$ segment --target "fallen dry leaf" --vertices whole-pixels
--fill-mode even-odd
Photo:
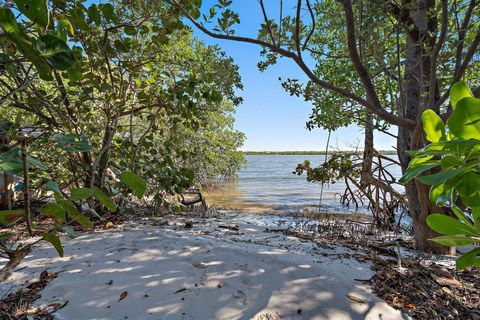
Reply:
[[[439,285],[444,286],[448,286],[452,287],[461,288],[463,287],[462,283],[457,280],[454,278],[439,277],[433,274],[432,273],[432,277]]]
[[[361,296],[354,294],[347,294],[347,297],[351,300],[355,302],[362,303],[366,303],[366,299]]]
[[[120,302],[121,301],[127,297],[128,293],[127,291],[123,291],[120,295],[120,297],[118,301]]]

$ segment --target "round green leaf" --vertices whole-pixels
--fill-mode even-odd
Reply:
[[[450,130],[456,137],[464,139],[471,139],[480,140],[480,99],[472,98],[470,97],[461,99],[457,104],[455,110],[448,120],[448,125]]]
[[[40,211],[43,214],[53,217],[57,223],[61,224],[65,222],[66,218],[66,213],[65,209],[58,205],[51,203],[53,204],[48,204],[42,207]]]
[[[140,177],[132,172],[128,171],[125,171],[127,172],[123,172],[120,176],[120,179],[128,188],[132,190],[135,195],[139,198],[143,197],[144,194],[147,186],[145,180]]]
[[[450,91],[450,103],[453,109],[455,109],[458,102],[459,101],[464,98],[473,96],[468,87],[464,81],[459,81],[453,85]]]
[[[66,70],[72,66],[75,62],[75,58],[73,53],[68,45],[64,41],[57,37],[51,34],[47,34],[38,38],[35,42],[35,46],[38,51],[49,63],[51,67],[61,70]]]

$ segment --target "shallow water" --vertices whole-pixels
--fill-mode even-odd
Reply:
[[[206,194],[207,203],[218,207],[229,208],[236,208],[271,211],[276,210],[297,212],[305,209],[318,210],[325,212],[367,212],[367,206],[365,205],[357,209],[353,206],[347,207],[340,204],[339,199],[345,188],[345,182],[339,182],[332,184],[324,185],[322,200],[320,199],[321,187],[320,183],[310,183],[306,181],[306,175],[299,176],[292,173],[298,164],[309,159],[314,167],[324,162],[324,155],[246,155],[247,163],[246,167],[239,172],[238,178],[224,183],[219,190],[211,191]],[[390,170],[394,177],[399,178],[401,174],[400,168],[395,165],[391,165]]]

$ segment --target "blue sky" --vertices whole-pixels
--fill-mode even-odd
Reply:
[[[208,44],[217,44],[229,55],[233,58],[240,69],[244,90],[240,94],[244,99],[244,103],[239,107],[235,116],[237,129],[245,133],[247,138],[243,150],[250,151],[282,151],[325,150],[328,132],[318,129],[309,131],[304,127],[312,107],[310,103],[305,102],[302,98],[292,97],[282,88],[278,78],[294,78],[305,81],[306,77],[300,69],[291,61],[287,59],[280,59],[278,63],[264,72],[258,71],[257,66],[259,59],[260,48],[254,45],[210,38],[194,27],[194,33]],[[254,0],[234,0],[234,10],[240,14],[241,23],[236,29],[236,35],[255,37],[262,17],[258,2]],[[331,147],[343,150],[350,149],[358,143],[362,144],[362,137],[361,128],[353,126],[332,132]],[[384,134],[377,134],[375,144],[378,150],[392,150],[395,143],[392,138]],[[204,1],[203,9],[208,10],[214,0]],[[267,13],[274,15],[277,8],[267,7]],[[272,1],[264,1],[268,5]]]

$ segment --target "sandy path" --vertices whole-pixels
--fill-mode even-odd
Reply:
[[[0,291],[33,278],[47,267],[52,271],[60,272],[59,276],[46,287],[36,305],[47,304],[68,300],[69,304],[55,313],[58,319],[277,319],[402,319],[400,313],[389,307],[369,292],[369,288],[356,282],[353,278],[368,279],[372,274],[368,265],[341,256],[346,249],[338,248],[319,248],[314,244],[278,234],[263,232],[265,228],[237,221],[241,232],[226,231],[215,227],[222,222],[213,220],[206,226],[195,225],[193,229],[178,228],[173,226],[161,227],[148,227],[132,231],[109,231],[86,234],[72,240],[65,241],[65,258],[55,258],[54,250],[44,245],[36,248],[20,268],[28,263],[29,267],[15,273],[12,279],[1,286]],[[367,302],[361,303],[352,301],[346,294],[354,294]],[[128,295],[119,302],[121,294],[126,291]]]

